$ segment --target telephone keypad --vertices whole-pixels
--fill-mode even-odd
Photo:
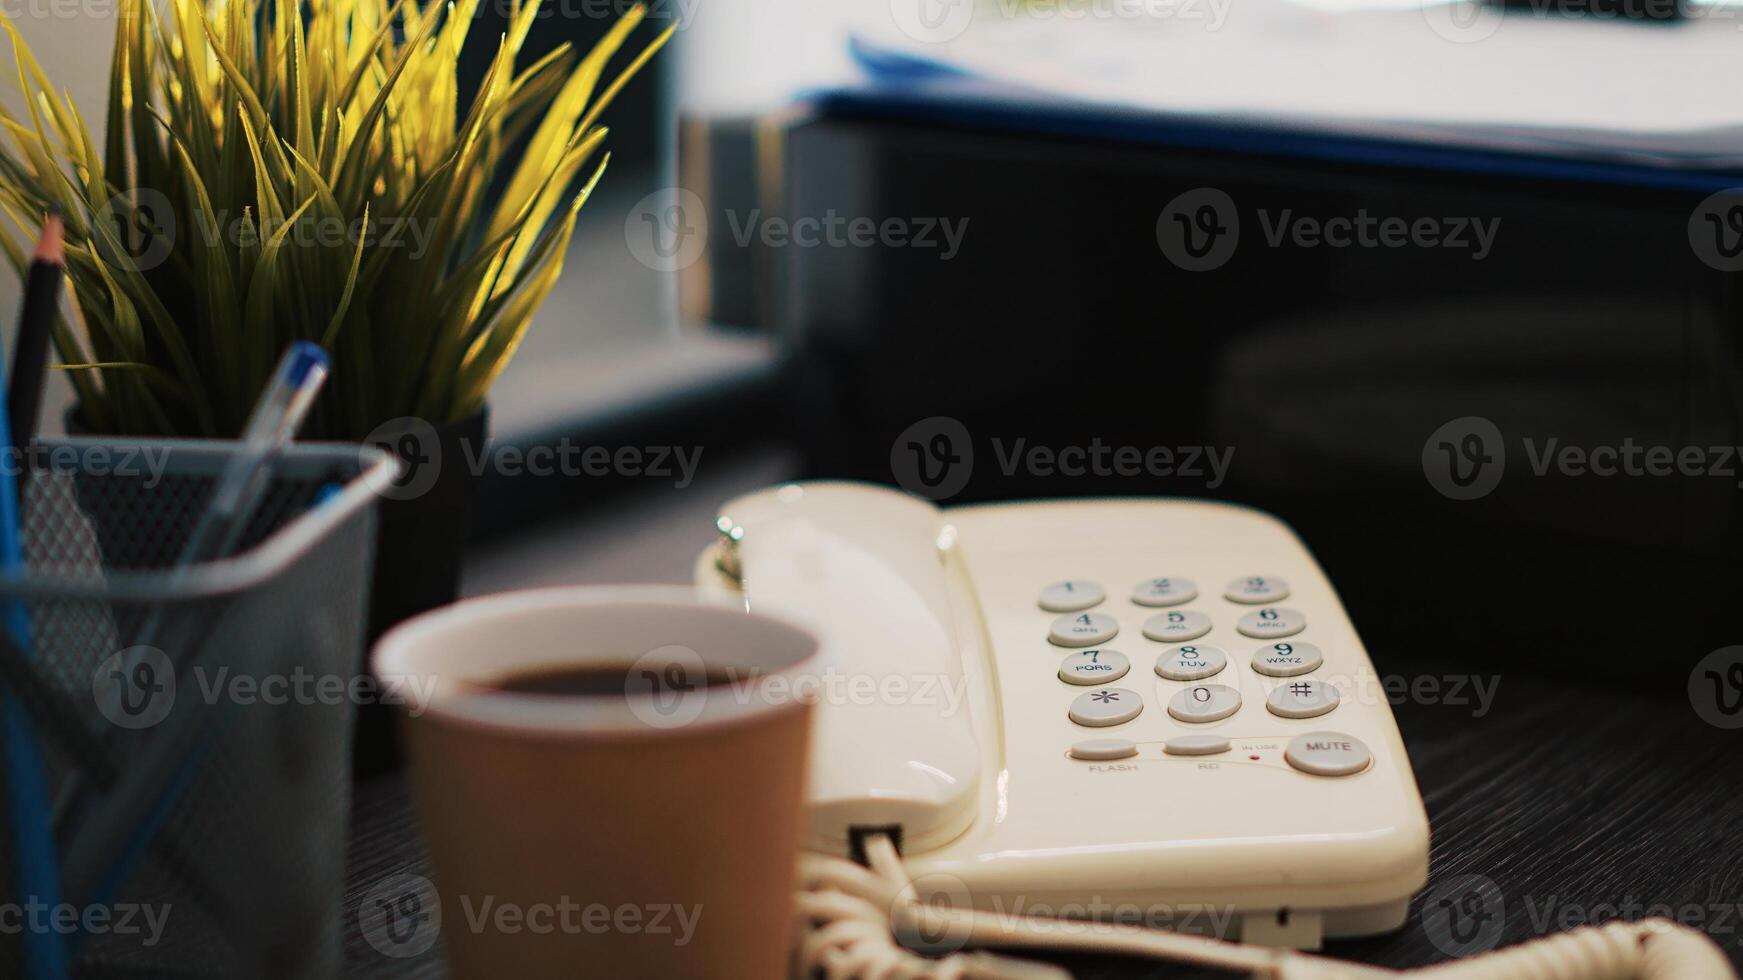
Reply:
[[[1145,636],[1159,642],[1179,643],[1194,640],[1207,634],[1212,629],[1212,622],[1206,614],[1193,610],[1172,610],[1148,618],[1142,625],[1142,631]]]
[[[1270,576],[1251,576],[1231,581],[1225,591],[1225,598],[1236,603],[1257,605],[1282,601],[1289,595],[1289,584],[1283,579]]]
[[[1074,648],[1092,646],[1112,640],[1119,632],[1119,623],[1113,616],[1102,613],[1087,612],[1060,616],[1051,625],[1049,639],[1055,645]]]
[[[1102,585],[1094,581],[1081,579],[1053,582],[1042,589],[1038,601],[1040,608],[1046,611],[1059,613],[1076,612],[1094,607],[1105,599],[1106,593]]]
[[[1305,618],[1296,610],[1269,606],[1244,615],[1237,621],[1236,628],[1241,634],[1252,638],[1267,639],[1291,636],[1302,631],[1306,626]]]
[[[1084,650],[1069,656],[1062,662],[1058,672],[1059,678],[1069,684],[1084,686],[1104,684],[1120,679],[1129,672],[1130,663],[1126,655],[1118,651],[1104,648]]]
[[[1192,601],[1198,594],[1196,583],[1189,579],[1164,577],[1143,580],[1136,584],[1132,590],[1131,601],[1139,605],[1150,607],[1171,607]]]
[[[1341,698],[1336,688],[1318,680],[1306,679],[1292,681],[1278,686],[1267,698],[1267,707],[1270,712],[1283,718],[1296,719],[1312,718],[1329,713],[1336,708]]]
[[[1082,694],[1073,701],[1069,711],[1070,719],[1080,725],[1088,727],[1106,727],[1121,724],[1137,717],[1143,709],[1143,699],[1137,692],[1122,688],[1102,688]]]
[[[1206,678],[1221,672],[1227,664],[1227,654],[1218,647],[1206,645],[1184,645],[1166,651],[1159,656],[1154,668],[1156,673],[1164,679],[1175,681],[1193,681]]]
[[[1252,669],[1261,674],[1274,677],[1291,677],[1311,672],[1323,664],[1323,654],[1317,646],[1308,642],[1286,641],[1262,646],[1255,651],[1251,660]]]
[[[1076,725],[1097,728],[1123,724],[1141,715],[1145,695],[1130,689],[1104,686],[1129,675],[1131,664],[1125,653],[1102,646],[1119,634],[1120,622],[1112,613],[1088,611],[1107,599],[1101,583],[1088,579],[1064,579],[1042,588],[1038,604],[1046,611],[1063,613],[1050,623],[1050,643],[1074,649],[1057,667],[1059,681],[1081,688],[1097,686],[1074,697],[1068,715]],[[1158,654],[1153,671],[1163,680],[1190,685],[1165,696],[1167,713],[1176,721],[1198,725],[1226,719],[1240,710],[1243,698],[1236,686],[1199,682],[1224,672],[1229,659],[1225,649],[1193,642],[1213,629],[1212,616],[1196,609],[1180,608],[1200,596],[1195,581],[1186,578],[1166,577],[1140,580],[1129,596],[1133,605],[1162,609],[1142,621],[1141,631],[1148,640],[1173,645]],[[1235,623],[1236,631],[1245,636],[1270,641],[1253,651],[1249,663],[1255,674],[1290,679],[1317,670],[1324,662],[1323,652],[1314,643],[1282,640],[1306,630],[1306,620],[1300,611],[1270,604],[1289,596],[1289,584],[1279,577],[1256,576],[1231,580],[1223,597],[1229,601],[1258,608],[1243,613]],[[1279,684],[1265,699],[1270,714],[1291,720],[1325,715],[1339,706],[1339,690],[1319,680],[1301,679]],[[1164,741],[1164,753],[1177,756],[1206,755],[1229,751],[1229,739],[1212,735],[1182,735]],[[1074,744],[1068,754],[1078,760],[1120,759],[1138,753],[1133,742],[1115,739],[1093,739]],[[1321,747],[1310,749],[1303,743],[1306,762],[1287,761],[1302,772],[1317,772],[1354,764],[1315,762],[1328,751]],[[1348,736],[1339,736],[1334,747],[1355,744]]]
[[[1189,723],[1209,723],[1229,717],[1239,709],[1242,701],[1239,691],[1232,687],[1219,684],[1197,684],[1179,691],[1170,699],[1167,710],[1169,714],[1177,720]]]

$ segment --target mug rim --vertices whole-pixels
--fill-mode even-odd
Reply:
[[[706,691],[739,691],[748,681],[703,687],[704,697],[692,700],[685,717],[675,721],[652,709],[651,695],[621,694],[538,695],[497,689],[419,668],[418,657],[427,643],[457,628],[491,619],[566,610],[605,610],[613,606],[663,606],[723,616],[722,622],[747,620],[794,633],[805,651],[789,664],[756,671],[754,682],[767,689],[771,678],[787,681],[819,667],[824,657],[824,644],[818,630],[790,614],[749,609],[743,601],[720,597],[689,586],[670,584],[610,584],[532,587],[466,598],[400,622],[380,637],[370,654],[370,671],[386,690],[399,683],[403,714],[527,736],[671,735],[741,723],[774,712],[808,705],[796,698],[708,697]]]

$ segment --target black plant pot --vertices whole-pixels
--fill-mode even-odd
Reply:
[[[370,647],[386,631],[404,620],[458,599],[463,553],[468,536],[478,475],[472,462],[484,458],[488,428],[488,409],[465,418],[434,426],[420,420],[400,420],[373,432],[370,441],[399,457],[402,471],[380,504],[367,640]],[[397,768],[401,758],[393,707],[366,701],[358,709],[353,769],[361,778]]]

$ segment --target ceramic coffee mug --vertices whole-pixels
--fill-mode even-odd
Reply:
[[[382,882],[366,896],[358,914],[364,936],[387,956],[422,952],[439,938],[452,975],[459,978],[775,977],[784,974],[791,928],[795,862],[803,827],[802,799],[810,707],[782,694],[800,674],[817,669],[818,640],[794,623],[700,600],[686,588],[603,587],[536,590],[465,601],[406,622],[382,638],[373,655],[375,674],[406,699],[402,714],[419,823],[428,843],[434,882],[406,874]]]

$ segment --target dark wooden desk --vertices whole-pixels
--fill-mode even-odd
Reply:
[[[1590,681],[1573,669],[1558,677],[1472,662],[1453,651],[1372,650],[1380,674],[1405,691],[1432,684],[1442,696],[1398,701],[1394,706],[1434,828],[1431,879],[1402,930],[1386,937],[1330,943],[1327,953],[1397,969],[1430,964],[1490,943],[1510,945],[1590,919],[1641,917],[1655,905],[1707,929],[1743,970],[1743,729],[1724,731],[1703,722],[1685,697]],[[656,495],[552,525],[474,556],[468,565],[468,592],[565,582],[688,580],[691,557],[710,541],[715,502],[789,477],[794,461],[776,450],[717,468],[692,493]],[[350,858],[352,886],[345,917],[350,978],[436,978],[442,974],[435,952],[405,959],[387,958],[366,943],[356,927],[356,905],[370,887],[393,873],[423,870],[421,850],[402,784],[390,776],[358,786]],[[1178,977],[1193,974],[1171,965],[1097,958],[1060,959],[1083,978]],[[1425,926],[1446,923],[1441,899],[1457,899],[1477,917],[1492,916],[1464,947]],[[1698,655],[1666,650],[1641,668],[1655,672],[1658,690],[1680,687]],[[1495,696],[1480,717],[1473,680]],[[1532,649],[1534,663],[1551,662],[1546,650]],[[1577,664],[1577,651],[1565,652],[1566,663]]]
[[[1401,702],[1395,707],[1435,832],[1430,883],[1402,931],[1385,937],[1330,943],[1328,953],[1396,968],[1433,964],[1460,950],[1431,920],[1454,912],[1438,907],[1442,897],[1462,901],[1460,908],[1502,923],[1498,942],[1509,945],[1586,920],[1642,916],[1655,905],[1706,929],[1743,969],[1743,731],[1721,731],[1702,722],[1684,698],[1638,696],[1629,690],[1580,684],[1578,676],[1558,678],[1504,672],[1484,675],[1484,684],[1498,683],[1490,710],[1479,719],[1472,704]],[[348,966],[352,977],[440,977],[434,955],[402,960],[384,957],[363,941],[356,928],[355,902],[371,884],[394,872],[423,867],[402,785],[391,776],[359,787],[351,859],[353,894],[347,913]],[[1188,976],[1172,966],[1102,958],[1059,959],[1083,978]],[[1447,692],[1454,674],[1444,662],[1403,663],[1394,658],[1379,665],[1383,675],[1438,678]],[[1473,952],[1495,936],[1492,925],[1477,928],[1466,948]]]

